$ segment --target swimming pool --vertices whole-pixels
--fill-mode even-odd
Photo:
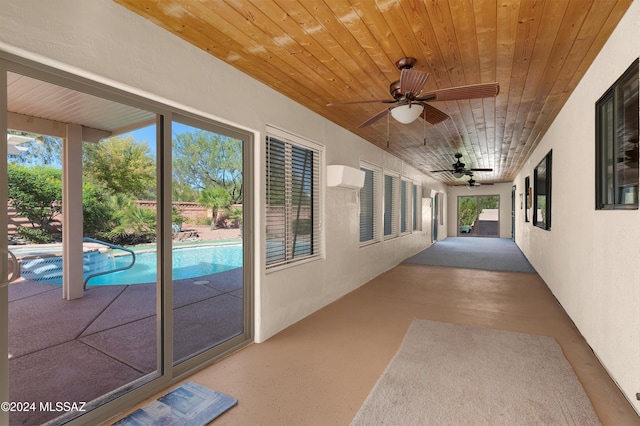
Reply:
[[[242,266],[242,245],[238,244],[224,245],[205,246],[181,248],[172,250],[172,272],[174,280],[198,277],[216,273],[222,272]],[[93,286],[148,283],[156,281],[157,259],[157,251],[136,254],[136,262],[132,268],[122,271],[99,276],[92,278],[87,282],[87,286]],[[129,255],[113,257],[113,268],[129,265],[131,260]]]
[[[242,267],[242,244],[230,244],[228,245],[212,245],[180,248],[172,249],[172,271],[174,280],[198,277],[226,271],[235,268]],[[45,248],[36,250],[30,249],[24,253],[35,257],[21,259],[21,269],[23,278],[44,283],[61,284],[62,280],[62,261],[61,250]],[[93,277],[87,282],[87,286],[97,286],[148,283],[156,282],[157,262],[157,251],[136,253],[136,261],[133,267],[126,270]],[[94,251],[83,254],[83,265],[86,277],[97,272],[114,269],[128,265],[131,261],[131,255],[119,255],[113,256],[111,251]],[[116,250],[117,254],[123,253]]]

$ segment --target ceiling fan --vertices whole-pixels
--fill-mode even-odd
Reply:
[[[412,69],[417,62],[415,58],[405,57],[397,61],[395,65],[401,72],[400,80],[391,83],[389,91],[393,99],[330,103],[326,106],[336,106],[353,104],[370,103],[397,104],[381,111],[358,126],[362,128],[370,125],[389,113],[398,121],[404,124],[410,123],[419,117],[432,124],[436,124],[448,119],[449,115],[427,103],[434,101],[453,101],[497,96],[499,92],[499,86],[498,82],[454,87],[423,93],[423,88],[429,77],[429,73]]]
[[[490,172],[494,170],[491,168],[465,168],[465,163],[460,162],[460,158],[462,158],[462,153],[456,153],[454,157],[458,160],[452,164],[452,169],[436,170],[431,171],[432,173],[445,172],[451,172],[455,178],[460,178],[466,175],[471,177],[471,180],[473,180],[473,172]]]
[[[480,183],[475,180],[472,175],[469,176],[471,176],[466,185],[467,189],[471,190],[475,188],[476,187],[484,185],[493,185],[493,183]]]

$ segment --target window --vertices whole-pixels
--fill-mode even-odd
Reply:
[[[401,180],[401,187],[400,198],[401,196],[400,205],[400,218],[401,222],[400,227],[400,232],[405,233],[411,231],[408,227],[410,222],[410,213],[409,204],[411,196],[409,192],[409,183],[405,180]]]
[[[531,193],[530,178],[528,175],[525,179],[525,222],[529,222],[529,210],[531,206]]]
[[[596,209],[638,209],[639,170],[639,84],[638,61],[637,59],[603,96],[596,104]]]
[[[361,245],[369,244],[379,240],[379,207],[379,181],[380,171],[374,167],[369,165],[364,165],[360,168],[365,174],[365,180],[363,188],[360,191],[360,241]]]
[[[551,182],[552,160],[552,150],[541,160],[534,170],[534,175],[533,222],[535,226],[548,230],[551,228]]]
[[[421,200],[419,200],[419,195],[421,195],[421,191],[419,186],[413,183],[413,196],[412,200],[413,204],[412,208],[413,210],[413,223],[412,230],[416,231],[420,230],[421,224],[418,219],[421,214]]]
[[[309,142],[305,143],[297,138],[295,143],[280,135],[276,136],[268,135],[266,145],[266,263],[268,268],[316,257],[320,255],[320,223],[319,188],[320,150]]]
[[[397,236],[398,232],[398,210],[396,196],[397,188],[396,190],[398,177],[385,174],[384,177],[384,234],[385,238]]]

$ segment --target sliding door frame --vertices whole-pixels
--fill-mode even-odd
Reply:
[[[7,72],[13,72],[109,100],[146,110],[156,114],[157,202],[158,281],[156,300],[158,376],[130,391],[120,388],[117,397],[107,401],[108,397],[101,397],[86,406],[93,409],[80,416],[73,418],[77,413],[70,413],[68,424],[85,424],[102,422],[136,404],[253,341],[254,325],[254,216],[255,208],[254,167],[255,133],[222,123],[208,117],[189,112],[83,77],[4,52],[0,50],[0,106],[6,111],[8,107],[7,82]],[[220,133],[243,141],[243,215],[243,260],[244,332],[213,348],[177,365],[173,365],[173,321],[171,264],[172,234],[171,226],[172,176],[172,119],[174,114],[200,121]],[[0,287],[0,354],[8,354],[8,286]],[[7,199],[7,172],[4,166],[0,172],[0,199]],[[0,401],[9,401],[9,390],[8,379],[0,382]],[[0,377],[8,378],[8,356],[2,355],[0,361]],[[5,250],[8,245],[8,234],[4,230],[0,235],[0,249]],[[7,161],[6,137],[0,146],[0,158]],[[0,212],[0,224],[7,225],[8,219],[6,208]],[[0,129],[7,130],[7,114],[0,115]],[[8,424],[8,413],[0,410],[0,424]],[[7,273],[6,255],[0,263],[0,273]],[[66,420],[65,415],[58,418]]]

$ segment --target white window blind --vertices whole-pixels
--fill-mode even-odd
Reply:
[[[400,232],[403,233],[409,232],[411,230],[409,227],[411,215],[410,204],[411,197],[410,188],[410,183],[402,178],[401,182],[400,201]]]
[[[413,183],[413,195],[412,199],[413,221],[412,230],[416,231],[420,230],[421,224],[419,220],[421,217],[421,203],[422,205],[421,196],[421,191],[419,186]]]
[[[397,185],[398,178],[399,177],[385,174],[384,177],[384,234],[385,238],[393,237],[398,235],[398,216],[399,212],[398,205],[398,193]]]
[[[380,172],[374,168],[368,166],[361,166],[361,170],[365,173],[365,180],[363,188],[360,191],[360,241],[361,245],[369,244],[378,241],[380,233],[379,198],[380,189],[379,178]]]
[[[305,146],[295,144],[290,141],[268,135],[266,146],[266,264],[268,268],[320,256],[320,202],[319,186],[320,154],[318,150]]]

